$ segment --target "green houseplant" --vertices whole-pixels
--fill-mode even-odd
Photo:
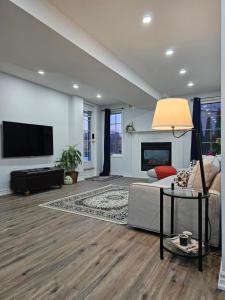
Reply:
[[[63,150],[61,157],[58,161],[56,161],[58,167],[64,168],[66,175],[68,175],[73,179],[73,183],[75,183],[77,182],[78,174],[77,167],[82,163],[81,156],[81,152],[77,149],[75,145],[69,145],[68,148],[69,149]]]

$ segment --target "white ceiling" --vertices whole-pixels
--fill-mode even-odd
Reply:
[[[104,65],[39,21],[18,7],[6,0],[0,0],[0,71],[8,73],[57,90],[70,95],[77,95],[82,97],[91,102],[102,105],[121,103],[127,103],[133,105],[148,107],[154,107],[155,99],[142,90],[125,79]],[[37,69],[44,69],[46,73],[43,77],[37,74]],[[78,83],[80,87],[78,91],[72,88],[73,83]],[[101,99],[96,98],[97,93],[102,95]]]
[[[149,1],[145,0],[110,0],[47,0],[72,21],[80,26],[131,68],[152,86],[160,92],[170,95],[179,96],[191,93],[200,93],[220,89],[220,0],[153,0]],[[149,26],[145,26],[140,22],[145,13],[150,13],[154,19]],[[175,48],[176,52],[173,57],[165,57],[164,52],[169,47]],[[177,74],[181,67],[187,68],[188,74],[182,78]],[[189,80],[194,81],[196,87],[190,88],[186,87]]]
[[[156,98],[164,95],[169,96],[183,96],[188,94],[192,95],[214,91],[220,89],[220,0],[150,0],[106,0],[63,0],[0,0],[0,70],[71,95],[78,95],[93,103],[105,105],[125,102],[132,105],[143,107],[154,107]],[[153,19],[150,25],[144,26],[141,21],[144,13],[150,13]],[[175,55],[167,58],[164,53],[168,47],[174,47]],[[188,70],[187,74],[182,77],[178,73],[179,69],[184,67]],[[46,70],[46,75],[42,77],[35,72],[40,68]],[[188,88],[186,83],[190,80],[194,81],[195,87]],[[72,83],[79,83],[80,89],[75,91],[72,87]],[[97,93],[103,94],[101,99],[96,98]]]

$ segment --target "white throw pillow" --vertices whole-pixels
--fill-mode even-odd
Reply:
[[[147,175],[150,177],[157,178],[157,175],[154,168],[152,169],[151,169],[147,171]]]

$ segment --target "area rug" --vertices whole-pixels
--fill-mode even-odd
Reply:
[[[123,177],[124,176],[118,175],[111,175],[109,176],[97,176],[86,178],[86,180],[94,181],[103,182],[109,181],[112,180]]]
[[[38,205],[43,207],[55,209],[68,212],[82,215],[106,221],[113,222],[119,224],[127,224],[128,210],[128,186],[108,185],[107,186],[82,193],[51,201]]]

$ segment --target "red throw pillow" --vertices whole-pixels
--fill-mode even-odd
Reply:
[[[155,171],[158,179],[162,179],[172,175],[176,175],[177,174],[177,170],[174,167],[170,166],[157,166],[159,167],[155,167]]]

